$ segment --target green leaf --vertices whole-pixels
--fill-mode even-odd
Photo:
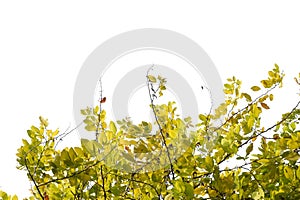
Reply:
[[[124,187],[114,186],[110,188],[110,189],[113,195],[114,194],[115,196],[119,196],[124,190]]]
[[[142,125],[144,126],[148,126],[148,123],[144,121],[142,121]]]
[[[193,199],[194,193],[194,189],[189,183],[185,183],[185,193],[188,198],[186,199]]]
[[[206,121],[207,119],[208,118],[204,115],[203,114],[199,114],[199,119],[202,121]]]
[[[246,152],[246,156],[247,156],[252,152],[253,148],[253,143],[252,143],[247,147]]]
[[[151,181],[158,182],[162,180],[162,176],[161,178],[160,174],[158,174],[154,172],[155,173],[152,173],[151,179],[153,180]]]

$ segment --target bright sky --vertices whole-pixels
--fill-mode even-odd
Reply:
[[[142,1],[138,0],[126,1],[70,1],[28,1],[0,1],[0,86],[1,90],[0,107],[1,114],[0,135],[0,189],[23,196],[28,195],[29,186],[26,175],[16,169],[16,150],[21,144],[21,139],[26,137],[26,130],[33,124],[38,125],[38,117],[41,115],[49,119],[51,128],[65,130],[73,121],[73,91],[76,77],[83,63],[89,54],[104,41],[120,33],[140,28],[160,28],[172,30],[183,34],[198,43],[210,55],[224,82],[228,76],[235,75],[244,81],[247,89],[265,77],[266,73],[276,62],[286,74],[285,87],[275,98],[276,102],[269,105],[275,110],[267,116],[274,121],[280,117],[279,113],[287,111],[297,102],[297,88],[293,82],[293,77],[300,73],[300,34],[299,23],[300,15],[298,1],[260,1],[256,0],[248,2],[236,0],[220,1],[204,1],[194,0],[183,3],[185,1],[164,0]],[[79,137],[75,134],[68,137],[64,140],[64,146],[79,145]]]

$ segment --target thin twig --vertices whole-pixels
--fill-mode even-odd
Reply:
[[[246,106],[242,108],[243,109],[237,111],[230,116],[227,120],[218,127],[215,129],[213,130],[216,131],[217,131],[227,124],[230,120],[238,114],[239,114],[248,108],[252,105],[256,103],[259,99],[266,95],[278,86],[280,84],[275,84],[274,86],[269,89],[264,93],[255,98],[255,99]]]
[[[261,131],[257,134],[253,135],[245,141],[245,142],[238,146],[238,148],[242,147],[243,146],[248,143],[248,142],[254,138],[262,135],[262,134],[267,132],[271,130],[277,126],[281,124],[288,119],[291,114],[296,110],[300,103],[300,101],[298,101],[298,102],[294,108],[283,118],[280,120],[282,121],[280,121],[266,129],[266,130]]]
[[[54,138],[54,140],[58,140],[58,141],[55,145],[54,149],[56,149],[57,146],[63,139],[64,138],[78,128],[83,124],[83,122],[82,120],[79,124],[69,131],[67,133],[67,131],[69,128],[63,133],[58,136]]]
[[[102,164],[100,168],[100,169],[102,181],[102,187],[104,194],[104,199],[106,200],[107,198],[107,196],[105,188],[105,183],[103,173],[103,168],[102,170],[103,166]]]
[[[30,177],[30,178],[34,184],[37,190],[40,197],[44,200],[44,197],[41,192],[39,188],[41,186],[38,186],[32,174],[31,174],[27,164],[27,160],[25,157],[24,163]]]
[[[154,114],[155,120],[159,128],[159,131],[163,141],[164,146],[166,147],[167,155],[170,165],[172,177],[174,181],[175,177],[174,169],[170,155],[169,149],[166,143],[166,140],[164,134],[163,136],[163,131],[156,112],[154,103],[154,99],[151,94],[151,90],[150,89],[152,85],[149,80],[148,75],[149,77],[149,72],[153,67],[152,65],[152,67],[148,69],[147,74],[147,86],[150,100],[151,104],[151,107]]]
[[[99,129],[100,128],[102,129],[101,119],[102,105],[103,94],[102,83],[101,79],[100,77],[99,82],[100,87],[99,94],[100,98],[98,99],[99,105],[99,113],[98,117],[100,119],[98,119],[99,121],[97,125],[96,132],[96,141],[98,141]]]

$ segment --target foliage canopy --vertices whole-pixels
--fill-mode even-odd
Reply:
[[[161,105],[155,105],[155,100],[161,96],[166,88],[166,79],[147,74],[147,83],[149,91],[150,104],[156,120],[154,124],[144,121],[136,125],[128,118],[115,122],[107,121],[102,97],[98,106],[81,110],[84,120],[85,128],[96,135],[96,140],[90,140],[82,139],[82,146],[66,148],[60,150],[56,148],[59,142],[74,130],[62,133],[57,130],[51,130],[46,119],[40,117],[40,125],[31,127],[27,132],[29,139],[23,139],[23,145],[19,148],[17,153],[18,169],[25,170],[32,185],[32,196],[27,199],[153,199],[295,199],[300,199],[300,136],[299,121],[300,117],[299,100],[295,99],[295,106],[270,126],[266,127],[261,123],[264,111],[271,109],[268,102],[274,100],[273,89],[282,86],[284,74],[280,72],[279,68],[277,65],[268,73],[268,77],[258,85],[251,87],[251,91],[247,93],[241,90],[242,82],[234,77],[228,79],[224,85],[225,101],[217,109],[206,114],[199,114],[199,123],[193,124],[191,118],[181,119],[176,113],[176,106],[174,102]],[[0,199],[17,199],[17,196],[10,196],[0,190]],[[235,163],[234,167],[226,167],[226,162]],[[299,84],[300,75],[295,80]]]

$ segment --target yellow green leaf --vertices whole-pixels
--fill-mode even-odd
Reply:
[[[247,157],[252,151],[253,149],[253,143],[252,143],[247,147],[246,152]]]
[[[138,144],[140,145],[134,147],[134,153],[146,153],[151,151],[145,146],[145,145],[141,143],[142,144]]]
[[[242,93],[241,95],[245,97],[248,102],[251,102],[252,100],[251,96],[250,95],[246,93]]]
[[[115,134],[117,130],[117,129],[113,121],[110,121],[109,127],[111,131]]]
[[[157,83],[155,82],[157,81],[155,77],[151,75],[148,75],[148,80],[153,83]]]
[[[299,180],[300,180],[300,166],[298,166],[298,168],[296,172],[296,175]]]
[[[212,169],[214,164],[213,161],[212,157],[208,156],[206,156],[205,161],[206,166],[208,170],[211,170]]]
[[[133,156],[133,155],[126,153],[122,152],[122,156],[126,159],[132,162],[135,162],[135,160]]]
[[[199,119],[203,121],[206,121],[207,119],[205,115],[201,114],[199,114]]]
[[[176,191],[180,193],[185,191],[185,187],[184,183],[180,181],[176,181],[174,185],[174,186],[176,190]]]
[[[294,173],[292,168],[288,166],[285,166],[284,169],[284,176],[288,179],[293,180],[294,176]]]
[[[94,125],[88,125],[84,127],[86,128],[85,129],[88,131],[96,131],[97,127]]]
[[[257,162],[261,164],[265,164],[269,162],[269,159],[261,159],[257,161]]]
[[[42,125],[46,127],[48,126],[48,120],[43,118],[41,115],[39,118]]]

